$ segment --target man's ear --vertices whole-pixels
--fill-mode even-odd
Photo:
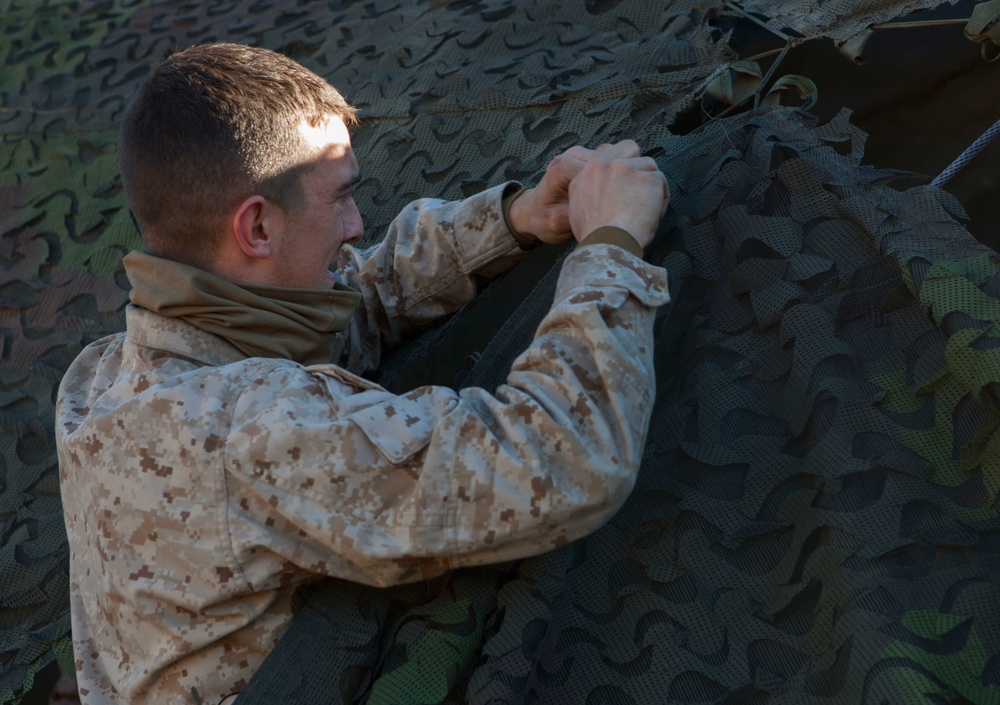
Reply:
[[[235,210],[230,221],[230,233],[236,243],[246,256],[257,259],[265,259],[271,257],[277,244],[278,230],[280,226],[278,209],[274,203],[259,195],[253,195],[244,200]]]

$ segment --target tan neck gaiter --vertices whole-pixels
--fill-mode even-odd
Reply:
[[[123,260],[127,276],[133,287],[129,297],[133,304],[164,316],[180,318],[204,331],[222,338],[250,357],[261,357],[290,359],[306,365],[330,362],[335,334],[345,329],[361,302],[360,293],[342,284],[331,290],[260,287],[237,284],[205,270],[141,252],[131,252]]]

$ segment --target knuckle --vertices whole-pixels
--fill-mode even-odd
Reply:
[[[590,174],[603,170],[611,162],[602,155],[598,155],[597,157],[586,164],[583,170],[585,173]]]
[[[615,160],[610,163],[612,168],[617,175],[621,176],[636,171],[632,165],[624,159]]]

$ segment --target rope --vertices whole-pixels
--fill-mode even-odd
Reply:
[[[941,188],[970,161],[985,149],[1000,133],[1000,120],[999,120],[963,152],[938,176],[932,181],[930,185],[936,187]]]
[[[870,29],[902,29],[932,27],[959,24],[968,24],[971,18],[954,18],[952,19],[929,20],[923,21],[897,22],[882,23],[870,25]]]

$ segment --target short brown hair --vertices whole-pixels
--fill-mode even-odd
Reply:
[[[233,44],[203,44],[169,55],[156,67],[139,88],[126,111],[119,137],[119,163],[127,200],[150,251],[197,264],[214,254],[218,236],[229,210],[250,195],[260,194],[286,208],[294,208],[302,201],[301,169],[292,168],[305,146],[298,130],[303,118],[313,124],[335,116],[350,125],[357,122],[355,111],[329,83],[293,60],[267,49]]]

